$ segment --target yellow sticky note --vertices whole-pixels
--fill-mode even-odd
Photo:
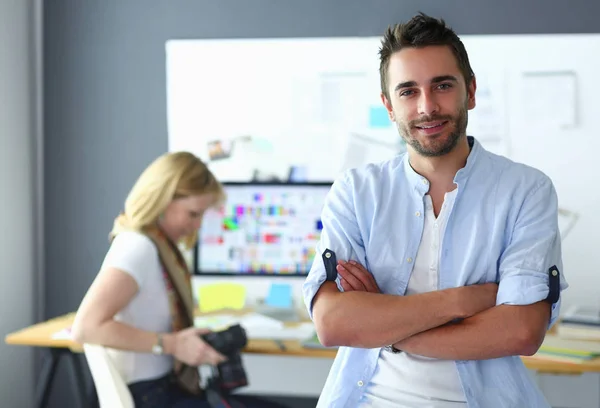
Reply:
[[[246,289],[243,285],[231,283],[214,283],[216,284],[200,285],[198,295],[198,300],[200,311],[204,313],[225,309],[239,310],[244,308],[246,297]]]

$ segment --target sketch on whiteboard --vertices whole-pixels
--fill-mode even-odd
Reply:
[[[206,161],[219,179],[226,181],[249,181],[253,179],[284,180],[298,174],[310,181],[332,181],[345,169],[388,159],[402,151],[402,143],[380,100],[380,87],[377,57],[370,60],[352,57],[362,40],[281,39],[277,40],[174,40],[167,43],[167,79],[169,150],[190,150]],[[379,43],[369,43],[369,50],[376,56]],[[330,48],[334,45],[339,54],[331,55]],[[244,60],[241,79],[239,60]],[[247,141],[239,139],[248,134]],[[340,59],[340,55],[347,55],[347,59]],[[286,46],[293,40],[293,47]]]
[[[391,158],[405,150],[402,139],[381,102],[377,54],[379,42],[376,38],[338,38],[333,39],[177,40],[167,42],[167,83],[169,139],[169,150],[190,150],[210,162],[211,169],[223,180],[249,181],[257,175],[271,179],[286,179],[293,169],[303,168],[302,175],[309,180],[332,180],[345,169]],[[505,68],[490,64],[488,54],[474,52],[471,61],[477,76],[476,108],[469,111],[468,134],[477,138],[485,148],[495,153],[511,157],[508,113],[508,80]],[[526,75],[529,86],[539,87],[549,80],[548,75]],[[556,117],[561,124],[570,123],[571,110],[565,108]],[[573,76],[565,74],[560,90],[571,92]],[[233,142],[242,135],[252,135],[245,145]],[[475,43],[468,46],[487,50],[485,43]],[[573,98],[569,97],[564,106],[571,108]],[[370,53],[374,58],[363,58]]]
[[[538,126],[560,128],[574,128],[577,123],[577,92],[576,73],[570,69],[563,71],[531,71],[523,72],[521,90],[525,108],[522,112],[526,115],[527,119],[531,126]]]
[[[244,135],[233,139],[223,139],[211,140],[207,142],[208,161],[215,161],[227,159],[231,158],[234,153],[236,149],[236,143],[238,145],[237,149],[244,148],[239,144],[252,141],[252,137],[248,135]]]
[[[397,137],[397,142],[386,142],[378,139],[372,138],[367,135],[355,133],[351,133],[342,157],[341,171],[358,167],[365,163],[373,162],[375,157],[390,157],[406,151],[406,142],[401,137]]]
[[[561,239],[563,242],[573,229],[579,218],[579,214],[571,210],[565,208],[559,207],[558,211],[558,215],[559,229],[561,235]]]
[[[474,136],[482,145],[486,149],[500,155],[508,156],[509,152],[508,139],[507,134],[505,100],[505,78],[502,72],[478,71],[476,75],[477,87],[475,96],[476,98],[476,107],[468,112],[469,118],[467,130],[467,134]]]

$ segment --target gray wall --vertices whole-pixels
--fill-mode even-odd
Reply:
[[[165,69],[164,41],[173,38],[350,36],[379,36],[387,25],[410,16],[420,10],[443,17],[461,34],[563,33],[595,33],[600,31],[600,3],[595,0],[566,2],[561,0],[452,1],[428,0],[411,1],[387,0],[180,0],[107,0],[101,1],[53,0],[45,3],[44,19],[45,141],[45,247],[46,265],[45,318],[75,310],[95,275],[107,248],[107,234],[128,190],[139,173],[150,161],[167,149]],[[52,398],[53,406],[62,406],[67,390],[61,374],[58,391]]]
[[[34,66],[32,36],[32,1],[16,0],[0,0],[0,220],[0,309],[2,313],[0,320],[0,332],[3,336],[33,323],[35,303],[34,289],[36,247],[34,238],[35,192],[35,157],[33,74]],[[34,352],[28,347],[5,345],[3,340],[0,344],[0,407],[26,408],[32,406],[31,392],[14,392],[22,387],[29,390],[33,373]]]

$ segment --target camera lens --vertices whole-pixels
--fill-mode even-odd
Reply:
[[[234,325],[226,330],[219,332],[213,332],[203,335],[202,338],[212,347],[222,354],[227,355],[237,352],[247,345],[247,338],[245,330],[239,325]]]
[[[225,342],[230,347],[232,351],[237,351],[241,349],[246,346],[247,342],[247,338],[245,330],[238,324],[230,327],[224,334],[227,338]]]

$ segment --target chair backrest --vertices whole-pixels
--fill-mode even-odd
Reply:
[[[91,372],[101,408],[134,408],[134,402],[128,387],[110,357],[106,350],[103,346],[91,344],[84,344],[83,346],[86,359]]]

